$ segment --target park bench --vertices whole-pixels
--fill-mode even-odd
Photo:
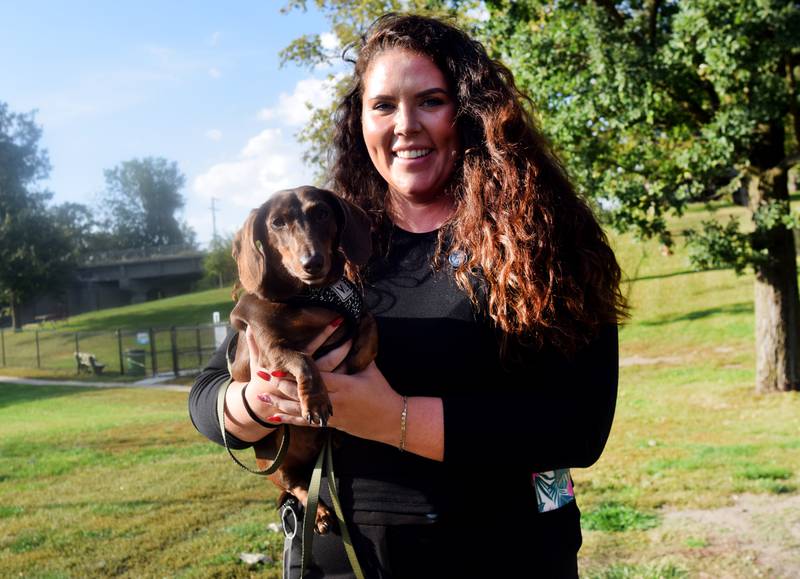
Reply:
[[[76,352],[75,356],[78,366],[78,374],[84,369],[97,375],[101,374],[106,365],[98,362],[94,354],[83,352]]]

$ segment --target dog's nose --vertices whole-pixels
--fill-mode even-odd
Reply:
[[[301,264],[306,272],[310,274],[316,274],[320,273],[324,265],[324,259],[321,254],[305,255],[301,260]]]

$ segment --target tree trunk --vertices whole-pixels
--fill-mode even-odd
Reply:
[[[763,234],[757,241],[758,246],[768,249],[769,260],[756,268],[755,283],[756,382],[756,390],[760,393],[788,391],[800,388],[800,311],[798,293],[796,253],[792,231],[779,224]],[[784,169],[774,167],[760,172],[751,179],[749,189],[751,209],[755,210],[760,204],[769,200],[788,200],[787,175]]]
[[[10,304],[10,311],[12,323],[12,327],[15,332],[21,330],[21,322],[20,317],[19,306],[17,298],[14,291],[10,291],[9,300]]]

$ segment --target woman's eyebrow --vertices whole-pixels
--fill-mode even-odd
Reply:
[[[445,89],[437,87],[433,87],[419,92],[414,95],[417,98],[429,96],[433,94],[443,94],[446,96],[450,95]],[[395,95],[380,94],[367,97],[367,100],[393,100],[397,97]]]

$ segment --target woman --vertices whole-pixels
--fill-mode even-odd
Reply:
[[[589,466],[599,458],[608,436],[615,406],[618,367],[617,324],[626,311],[619,289],[620,271],[603,232],[527,114],[510,72],[487,56],[484,48],[457,28],[429,17],[389,14],[376,21],[359,45],[352,86],[336,113],[332,188],[368,211],[372,218],[377,251],[365,270],[357,273],[379,327],[380,343],[377,361],[356,376],[322,372],[336,412],[328,425],[344,433],[334,455],[341,497],[361,565],[369,577],[477,577],[512,576],[575,577],[582,535],[568,468]],[[302,424],[293,383],[274,369],[254,368],[246,396],[253,410],[266,422]],[[217,384],[228,377],[219,353],[193,387],[190,404],[194,424],[211,439],[220,440],[212,406]],[[226,428],[240,448],[271,433],[254,422],[241,407],[241,385],[233,384],[228,394]],[[312,576],[351,576],[337,532],[314,539]],[[346,353],[340,349],[319,362],[322,370],[333,368]]]

